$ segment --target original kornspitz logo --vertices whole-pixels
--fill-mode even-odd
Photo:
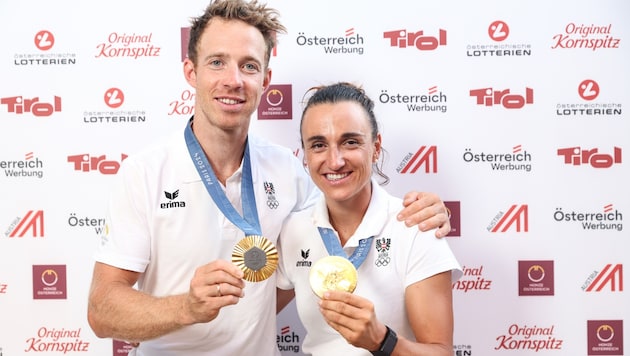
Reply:
[[[492,281],[484,276],[484,267],[485,266],[481,265],[477,267],[471,267],[463,266],[462,268],[463,274],[461,278],[452,284],[453,291],[462,291],[466,293],[470,291],[488,291],[491,289]]]
[[[89,350],[90,342],[84,340],[84,338],[81,334],[82,330],[81,328],[73,329],[40,327],[38,330],[36,336],[31,337],[26,340],[27,345],[23,352],[27,353],[30,352],[52,354],[50,353],[69,354],[79,352],[87,353]]]
[[[600,25],[590,24],[592,25],[578,24],[571,22],[565,26],[564,31],[553,36],[551,49],[590,49],[594,51],[600,49],[615,49],[620,48],[620,38],[615,38],[612,34],[612,24]]]
[[[532,326],[513,324],[508,327],[507,333],[498,335],[496,339],[497,345],[493,348],[496,350],[520,350],[534,352],[549,350],[561,350],[563,345],[564,340],[555,335],[555,325],[541,327],[536,325]]]
[[[145,57],[156,57],[160,56],[161,47],[153,44],[152,33],[144,34],[130,34],[113,32],[108,35],[106,42],[101,43],[96,46],[97,52],[94,58],[130,58],[137,59]]]

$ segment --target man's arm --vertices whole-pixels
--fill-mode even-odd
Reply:
[[[451,229],[448,211],[439,196],[433,193],[411,191],[405,194],[403,201],[403,209],[396,218],[400,221],[404,221],[407,226],[411,226],[418,225],[419,230],[426,231],[437,228],[435,236],[439,238],[446,236]]]
[[[133,342],[138,342],[158,337],[172,332],[191,324],[211,321],[216,317],[223,306],[236,304],[243,295],[244,283],[242,279],[242,271],[227,261],[215,261],[197,269],[191,283],[189,293],[164,297],[154,297],[133,288],[140,274],[136,272],[121,269],[97,262],[94,268],[92,284],[90,289],[88,307],[88,321],[95,334],[102,338],[106,337]]]

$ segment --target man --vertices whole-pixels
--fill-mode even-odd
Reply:
[[[275,245],[283,221],[291,211],[299,211],[310,205],[318,193],[302,166],[290,151],[248,135],[250,119],[271,79],[271,70],[268,66],[276,32],[286,32],[277,18],[277,11],[255,2],[219,0],[210,4],[203,15],[193,21],[190,34],[189,57],[184,63],[184,77],[196,90],[195,114],[182,136],[181,131],[165,144],[151,148],[125,160],[117,176],[108,213],[108,234],[102,240],[97,254],[89,300],[88,317],[90,325],[97,336],[125,340],[140,345],[131,353],[137,355],[272,355],[278,353],[275,341],[275,275],[254,283],[243,281],[244,272],[228,260],[235,246],[247,235],[261,235]],[[440,231],[444,236],[450,229],[443,204],[435,195],[412,193],[401,216],[411,224],[424,220],[426,230],[442,225]],[[182,202],[177,208],[160,208],[164,195]]]

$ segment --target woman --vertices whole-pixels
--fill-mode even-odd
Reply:
[[[281,238],[278,283],[281,301],[289,301],[295,292],[298,314],[307,332],[302,348],[304,352],[316,355],[452,355],[453,321],[451,282],[462,272],[445,239],[436,239],[433,233],[407,227],[395,218],[401,201],[385,192],[372,176],[373,171],[388,180],[377,164],[382,153],[381,140],[373,110],[374,104],[361,88],[348,83],[337,83],[317,88],[309,99],[303,112],[300,130],[306,165],[313,181],[324,194],[314,207],[289,216],[281,233],[292,238]],[[338,254],[352,260],[358,272],[358,281],[354,292],[332,290],[320,291],[321,298],[313,291],[309,277],[315,262],[331,254]]]

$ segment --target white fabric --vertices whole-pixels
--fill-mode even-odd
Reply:
[[[373,180],[373,192],[369,207],[363,220],[356,232],[348,241],[344,247],[346,254],[350,255],[358,245],[360,239],[374,236],[373,243],[365,260],[358,269],[358,284],[354,293],[364,297],[373,302],[379,320],[389,326],[398,334],[411,339],[415,339],[407,319],[404,304],[404,291],[407,286],[441,272],[453,270],[453,281],[461,277],[461,269],[446,240],[435,238],[434,231],[420,232],[416,226],[409,228],[396,220],[396,214],[400,212],[403,202],[399,199],[391,196]],[[310,266],[328,253],[317,228],[318,226],[331,228],[325,203],[323,196],[317,204],[310,209],[292,214],[286,222],[282,230],[280,248],[281,262],[278,275],[278,286],[283,289],[295,288],[298,315],[306,330],[303,346],[304,353],[323,356],[340,355],[346,356],[357,355],[371,355],[367,350],[353,347],[339,334],[327,324],[318,309],[318,298],[311,289],[309,283]],[[376,266],[380,256],[375,245],[386,241],[391,238],[387,256],[390,260],[387,265]]]
[[[186,146],[182,131],[165,143],[125,160],[118,174],[109,208],[107,224],[108,233],[103,239],[95,260],[117,267],[143,273],[138,283],[138,288],[154,296],[162,296],[186,293],[196,268],[217,259],[231,260],[232,248],[245,235],[225,217],[214,203],[193,165]],[[136,355],[164,356],[169,355],[278,355],[276,339],[275,288],[275,274],[266,281],[246,284],[244,296],[237,305],[223,308],[217,318],[210,323],[194,325],[157,339],[140,343]],[[259,218],[264,236],[276,244],[283,220],[291,213],[311,205],[318,193],[300,162],[288,149],[250,137],[250,150],[254,188]],[[226,183],[226,194],[240,214],[241,168]],[[273,183],[273,190],[265,192],[264,182]]]

